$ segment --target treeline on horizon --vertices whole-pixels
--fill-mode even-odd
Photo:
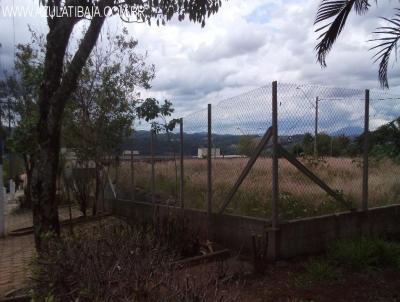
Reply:
[[[400,116],[398,118],[387,124],[381,126],[375,130],[370,132],[369,139],[369,151],[370,155],[378,157],[388,157],[400,160]],[[329,135],[325,133],[320,133],[317,137],[317,148],[319,156],[350,157],[354,157],[358,156],[363,152],[364,138],[364,134],[358,135]],[[260,136],[249,135],[213,134],[212,138],[213,146],[220,149],[222,155],[241,155],[250,156],[261,138]],[[280,136],[281,144],[285,146],[291,153],[297,156],[308,155],[314,155],[314,136],[308,133],[291,136]],[[179,134],[170,132],[157,134],[154,141],[154,155],[168,155],[179,154],[180,146],[180,141]],[[135,132],[123,143],[119,152],[126,150],[137,150],[142,155],[149,155],[151,142],[149,131],[140,130]],[[199,148],[207,146],[207,133],[201,132],[199,133],[184,133],[184,146],[183,150],[185,156],[196,156]],[[269,147],[267,147],[263,155],[268,155],[269,151]]]

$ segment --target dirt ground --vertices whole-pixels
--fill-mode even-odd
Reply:
[[[325,302],[354,301],[385,301],[389,302],[400,301],[400,271],[388,269],[387,270],[358,273],[347,273],[338,280],[314,282],[310,284],[299,284],[298,279],[302,272],[302,267],[301,263],[292,263],[285,267],[274,267],[269,269],[265,277],[256,277],[252,280],[249,280],[241,293],[242,294],[241,301],[317,301]]]
[[[300,280],[305,270],[304,265],[308,259],[302,258],[270,264],[263,275],[255,274],[251,263],[237,257],[233,257],[226,261],[209,263],[185,269],[181,273],[185,276],[192,276],[196,282],[206,282],[211,274],[217,274],[220,283],[219,287],[224,293],[225,299],[222,301],[278,301],[286,302],[315,301],[327,302],[350,301],[360,301],[389,302],[400,301],[400,271],[393,269],[372,270],[363,272],[343,272],[338,279],[314,282],[305,282]],[[0,297],[11,290],[26,286],[29,280],[29,265],[34,254],[34,248],[33,235],[14,237],[9,236],[0,240]],[[28,214],[21,214],[13,218],[13,227],[28,225],[29,220]],[[20,223],[16,223],[19,218]]]
[[[386,302],[400,301],[400,271],[392,269],[378,270],[359,273],[351,272],[344,272],[340,279],[335,280],[304,283],[299,280],[304,272],[304,264],[307,259],[299,259],[288,262],[279,262],[269,266],[263,275],[254,274],[251,263],[233,259],[226,262],[221,278],[220,289],[225,292],[225,301],[244,301],[259,302],[263,301],[280,302],[341,302],[357,301]],[[183,272],[187,275],[196,276],[202,275],[207,277],[211,273],[221,274],[220,265],[213,263],[201,266]]]

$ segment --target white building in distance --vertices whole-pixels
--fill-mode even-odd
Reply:
[[[198,148],[198,158],[206,158],[208,153],[208,148]],[[221,157],[220,148],[211,148],[211,156],[215,158],[216,157]]]
[[[134,156],[135,156],[139,155],[139,151],[135,150],[124,150],[122,156],[125,158],[130,158],[132,154],[132,151]]]

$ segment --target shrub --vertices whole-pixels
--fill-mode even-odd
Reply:
[[[338,241],[329,248],[328,256],[333,262],[355,270],[359,270],[371,268],[392,267],[400,268],[400,243],[390,242],[377,238],[372,238],[362,237],[358,239]]]
[[[200,301],[224,301],[223,296],[218,287],[218,278],[210,275],[202,279],[185,278],[183,273],[178,274],[168,265],[171,261],[178,258],[180,251],[174,248],[171,232],[167,235],[158,236],[159,230],[145,226],[129,226],[123,223],[115,223],[110,225],[97,226],[85,231],[79,231],[75,235],[50,242],[48,248],[40,253],[33,265],[33,276],[34,284],[33,295],[34,301]]]
[[[307,286],[315,282],[336,280],[340,278],[343,269],[354,271],[360,271],[373,269],[394,268],[400,269],[400,243],[396,242],[391,242],[378,238],[361,237],[348,240],[340,240],[331,245],[327,253],[324,257],[312,258],[305,264],[304,271],[296,280],[297,285],[301,287]]]

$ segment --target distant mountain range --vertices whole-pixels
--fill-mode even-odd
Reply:
[[[150,131],[136,131],[132,136],[125,140],[121,147],[121,150],[136,150],[143,155],[150,155]],[[171,133],[168,135],[163,133],[157,135],[154,144],[155,155],[163,155],[177,153],[179,152],[179,134]],[[223,134],[213,134],[213,145],[221,149],[221,153],[227,155],[236,154],[237,146],[241,137],[239,135]],[[197,155],[198,148],[205,147],[207,146],[207,133],[201,132],[197,133],[184,133],[184,155]]]
[[[362,134],[364,130],[360,127],[354,127],[348,126],[350,127],[345,127],[338,130],[330,133],[330,135],[335,136],[339,136],[344,135],[350,137],[354,137],[358,136]]]
[[[136,150],[143,155],[150,155],[150,132],[148,131],[141,130],[134,133],[134,134],[125,140],[121,147],[121,150]],[[167,135],[165,133],[157,135],[154,148],[155,152],[155,155],[163,155],[177,153],[179,152],[179,134],[173,133]],[[221,154],[232,155],[237,153],[237,146],[242,136],[230,134],[213,134],[213,145],[221,149]],[[207,133],[203,132],[196,133],[184,133],[184,155],[196,155],[198,148],[205,147],[207,146]],[[339,136],[344,135],[353,139],[363,133],[363,129],[360,127],[351,127],[349,126],[330,133],[331,136]],[[291,145],[302,142],[304,134],[290,135],[292,136],[282,135],[280,137],[280,142],[284,145]],[[258,136],[251,136],[255,138]]]

